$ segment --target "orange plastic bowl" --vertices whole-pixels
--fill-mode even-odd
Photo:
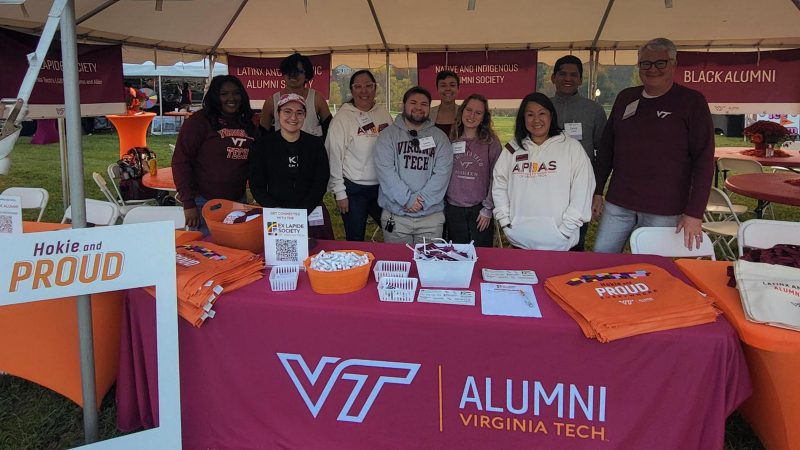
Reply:
[[[366,254],[368,258],[368,263],[361,266],[345,270],[328,272],[318,271],[310,268],[311,259],[316,255],[310,256],[304,260],[304,265],[308,275],[312,290],[320,294],[343,294],[357,291],[365,287],[369,278],[370,270],[374,261],[374,257],[373,253],[356,250],[340,250],[331,252],[351,252],[360,255]]]
[[[211,199],[203,206],[202,213],[210,232],[212,242],[227,247],[252,251],[257,254],[264,251],[263,230],[263,215],[247,222],[232,224],[223,223],[224,218],[232,211],[246,211],[257,208],[252,206],[224,199]]]

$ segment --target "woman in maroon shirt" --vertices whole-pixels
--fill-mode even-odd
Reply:
[[[250,148],[255,136],[255,125],[248,95],[239,79],[230,75],[221,75],[213,78],[203,102],[203,109],[189,117],[181,128],[172,160],[172,169],[179,199],[183,204],[187,227],[200,227],[204,234],[208,233],[201,212],[203,205],[210,199],[219,198],[244,202],[248,171],[248,157]]]

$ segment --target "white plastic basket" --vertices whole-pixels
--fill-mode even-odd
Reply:
[[[454,248],[462,252],[466,252],[470,259],[463,261],[453,261],[427,260],[419,259],[419,253],[414,254],[414,261],[416,265],[420,283],[422,287],[468,288],[470,286],[472,275],[477,258],[474,245],[472,244],[453,244]],[[416,244],[415,249],[420,252],[424,244]]]
[[[380,282],[381,278],[386,277],[398,277],[403,278],[408,277],[411,267],[411,263],[407,261],[378,261],[375,265],[373,270],[376,282]]]
[[[279,266],[272,267],[269,277],[270,285],[272,291],[289,291],[296,290],[299,272],[299,265],[283,265]]]
[[[378,285],[379,298],[381,301],[394,302],[413,302],[418,282],[418,278],[394,277],[382,277]]]

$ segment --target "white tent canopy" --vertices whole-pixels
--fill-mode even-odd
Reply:
[[[191,77],[200,78],[206,78],[209,74],[209,63],[206,61],[202,61],[183,63],[177,63],[171,66],[157,66],[151,61],[147,61],[141,64],[137,64],[123,63],[123,73],[125,77],[154,77],[159,76],[177,78],[187,78]],[[213,76],[220,75],[228,74],[227,65],[220,63],[216,63],[213,69]]]
[[[537,48],[542,51],[599,50],[602,63],[631,63],[630,57],[614,52],[634,49],[652,37],[667,36],[682,48],[800,48],[800,0],[563,0],[558,2],[529,0],[402,0],[251,0],[134,1],[130,0],[78,0],[76,4],[77,30],[79,40],[123,43],[123,60],[135,63],[153,59],[158,65],[198,59],[203,55],[215,54],[224,59],[227,54],[256,56],[283,55],[294,51],[309,52],[331,51],[340,53],[405,52],[444,50]],[[40,31],[50,6],[50,1],[27,1],[23,8],[18,5],[0,5],[0,25],[34,33]],[[468,10],[469,3],[474,3],[476,9]]]

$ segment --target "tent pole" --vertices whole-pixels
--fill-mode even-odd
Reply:
[[[208,77],[203,88],[204,98],[207,93],[212,79],[213,79],[213,72],[217,57],[216,54],[210,54],[208,58],[209,60],[209,70]]]
[[[386,86],[385,90],[386,98],[386,107],[387,111],[391,111],[390,97],[390,75],[389,71],[390,57],[390,49],[384,34],[382,27],[372,0],[366,0],[370,8],[376,28],[379,33],[386,55]]]
[[[64,117],[59,117],[57,120],[59,135],[59,150],[61,162],[62,195],[62,201],[64,212],[70,204],[69,174],[68,169],[66,138],[66,126]]]
[[[163,135],[163,125],[164,121],[163,112],[163,103],[162,80],[162,76],[158,74],[158,97],[159,101],[160,131],[160,135]]]
[[[387,48],[386,53],[386,110],[391,112],[391,100],[390,65],[390,54]]]
[[[74,0],[68,0],[60,21],[65,107],[65,118],[67,138],[68,168],[70,179],[70,201],[72,209],[72,228],[86,228],[85,195],[83,181],[83,165],[81,133],[77,43],[75,21],[75,9]],[[98,441],[98,420],[96,396],[91,302],[89,295],[79,295],[77,299],[81,375],[85,442],[92,443]]]
[[[597,57],[597,53],[596,49],[590,49],[589,74],[589,83],[587,83],[587,98],[594,100],[596,100],[594,93],[596,92],[596,70],[595,61]]]

